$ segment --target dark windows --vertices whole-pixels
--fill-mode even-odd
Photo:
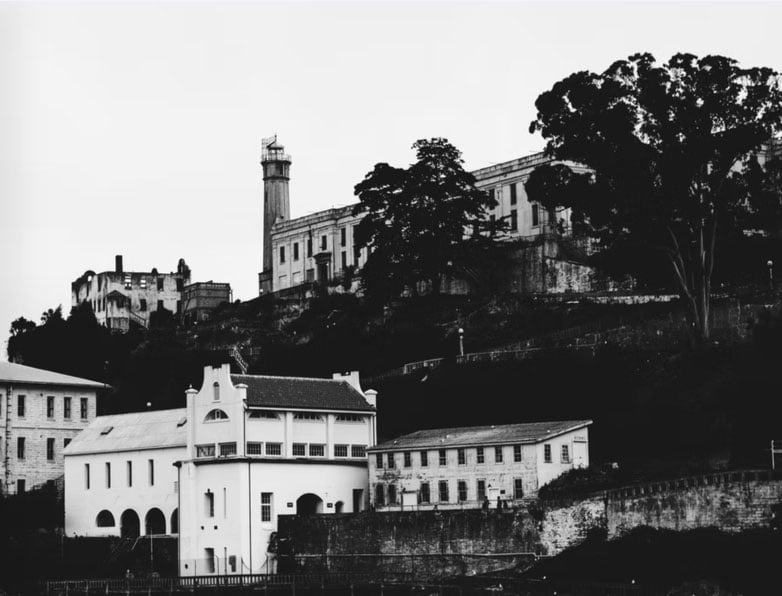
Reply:
[[[25,492],[26,490],[26,481],[23,479],[18,479],[17,482],[17,494],[21,494]]]
[[[388,486],[388,505],[392,505],[396,504],[397,500],[397,496],[396,489],[395,485],[392,484]]]
[[[327,248],[327,235],[322,235],[321,238],[321,250],[324,250],[324,252]]]
[[[272,493],[262,492],[261,495],[261,522],[272,522]]]
[[[47,438],[46,448],[47,460],[51,461],[55,459],[55,438]]]
[[[538,226],[539,224],[539,206],[536,204],[532,204],[531,208],[532,210],[532,226]]]
[[[346,245],[346,228],[341,228],[340,231],[340,246],[345,247]]]
[[[438,482],[439,496],[439,502],[448,502],[449,500],[448,482],[446,480],[442,480]]]
[[[351,445],[351,457],[358,458],[366,458],[366,445]]]
[[[500,446],[496,446],[495,449],[495,462],[498,463],[502,463],[503,461],[503,448]]]
[[[17,459],[25,459],[25,437],[17,437]]]
[[[565,445],[561,445],[561,463],[570,463],[569,446],[570,445],[563,444]]]
[[[132,461],[126,461],[126,480],[128,488],[133,486],[133,474]]]
[[[447,463],[447,454],[445,449],[440,449],[438,453],[439,457],[439,465],[444,467]]]
[[[184,283],[182,278],[177,278],[176,281],[176,288],[177,292],[182,292]]]
[[[463,502],[467,501],[467,484],[465,480],[460,480],[457,482],[458,500],[459,502]]]
[[[282,452],[281,447],[281,443],[277,443],[275,442],[271,443],[267,442],[265,447],[266,451],[266,455],[274,455],[279,456]]]
[[[514,478],[514,499],[521,499],[523,496],[523,484],[521,478]]]
[[[428,482],[422,482],[420,486],[420,499],[421,503],[430,503],[430,486]]]
[[[343,250],[341,253],[341,265],[342,269],[346,269],[347,267],[347,255],[346,251]]]
[[[141,298],[140,301],[140,310],[143,311],[147,311],[147,300],[143,298]]]
[[[466,464],[466,457],[465,450],[464,448],[460,448],[458,449],[457,450],[457,455],[458,465],[462,465]]]
[[[510,185],[510,204],[512,205],[516,205],[517,203],[517,187],[515,183]]]
[[[164,301],[162,300],[157,300],[157,311],[162,311],[164,308]]]
[[[85,489],[90,489],[90,464],[85,462],[84,467],[84,475]]]
[[[510,230],[513,231],[517,231],[518,229],[518,223],[517,210],[514,209],[510,211]]]
[[[215,381],[213,384],[213,401],[220,401],[220,389],[219,382]],[[227,418],[227,414],[225,417]]]
[[[82,420],[86,420],[88,417],[88,399],[86,398],[80,398],[80,416]]]
[[[299,244],[298,242],[294,242],[292,252],[293,250],[293,260],[298,262],[299,258]]]
[[[377,453],[375,454],[376,458],[376,468],[381,469],[383,468],[383,457],[382,453]]]
[[[334,457],[348,457],[348,444],[334,444]]]
[[[157,290],[159,291],[163,291],[164,289],[164,278],[162,277],[158,277],[157,280]]]
[[[105,482],[106,488],[111,488],[111,463],[106,461],[105,466]]]
[[[377,484],[375,487],[375,506],[384,506],[385,502],[384,497],[384,488],[382,484]]]
[[[309,455],[312,457],[321,457],[325,456],[325,444],[309,444]]]
[[[486,497],[486,485],[484,479],[478,479],[477,482],[477,500],[483,502]]]
[[[306,456],[306,443],[293,443],[292,448],[292,455],[295,457],[301,457]]]
[[[55,396],[47,396],[47,407],[46,405],[47,418],[54,418],[55,400]]]
[[[313,244],[312,239],[310,236],[307,240],[306,245],[307,257],[312,257],[313,251]]]
[[[233,456],[237,454],[237,442],[226,442],[224,443],[219,443],[219,456],[224,457]]]
[[[205,516],[209,518],[214,518],[214,494],[208,489],[204,495]]]
[[[279,262],[282,264],[286,262],[285,253],[285,246],[280,246],[279,249]]]
[[[552,454],[551,445],[549,444],[544,444],[544,463],[552,463]]]
[[[522,460],[522,446],[519,444],[517,444],[513,446],[514,458],[514,462],[521,462]]]
[[[21,418],[25,417],[26,407],[26,395],[18,395],[17,400],[17,416]]]
[[[421,467],[427,467],[428,465],[428,452],[426,451],[421,451],[420,454]]]
[[[204,444],[202,445],[196,445],[196,458],[209,457],[215,457],[215,444]]]
[[[405,467],[411,467],[411,453],[409,452],[404,452],[403,456],[404,466]]]
[[[485,463],[484,447],[477,447],[476,450],[476,463],[481,464]]]
[[[395,468],[395,454],[393,453],[388,453],[387,458],[388,468],[391,469]]]
[[[71,442],[71,438],[64,438],[63,443],[63,448],[67,447],[70,443]]]
[[[155,473],[154,460],[150,459],[148,461],[148,480],[149,486],[154,486],[155,482]]]

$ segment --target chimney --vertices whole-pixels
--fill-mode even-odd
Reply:
[[[372,389],[368,389],[364,394],[366,401],[373,407],[377,408],[377,391]]]
[[[337,373],[333,373],[332,378],[335,380],[341,380],[345,381],[356,389],[360,393],[364,393],[360,386],[359,373],[358,371],[348,371],[350,372]]]
[[[116,255],[115,258],[115,272],[120,274],[123,273],[123,259],[122,255]]]

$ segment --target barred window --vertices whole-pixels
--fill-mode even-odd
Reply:
[[[477,447],[476,450],[476,461],[478,464],[482,464],[485,462],[485,458],[484,449],[483,447]]]
[[[514,462],[521,462],[522,460],[522,446],[519,444],[517,444],[513,446],[514,452]]]
[[[348,445],[344,444],[334,444],[334,457],[348,457]]]
[[[281,447],[281,443],[272,443],[266,442],[266,455],[275,455],[279,456],[282,452]]]
[[[325,456],[325,445],[321,444],[309,444],[309,455],[312,456],[321,457]]]
[[[227,456],[236,455],[237,451],[237,446],[236,442],[231,442],[227,443],[219,443],[220,452],[220,456]]]
[[[292,456],[306,456],[306,443],[293,443],[292,448]]]
[[[497,446],[496,448],[495,446],[495,462],[498,463],[502,463],[503,461],[503,449],[501,446]]]
[[[358,458],[362,458],[366,457],[366,445],[351,445],[351,457]]]
[[[247,455],[263,455],[263,442],[247,442]]]
[[[409,452],[404,452],[403,456],[404,466],[405,467],[411,467],[411,453]]]
[[[201,457],[215,457],[215,444],[204,444],[202,445],[196,445],[196,457],[200,458]]]

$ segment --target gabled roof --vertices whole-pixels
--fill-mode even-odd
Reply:
[[[175,409],[121,414],[97,417],[83,430],[72,441],[64,450],[65,455],[72,455],[178,447],[185,447],[187,442],[186,408]]]
[[[585,427],[593,422],[590,420],[571,420],[567,421],[538,422],[515,424],[435,429],[417,431],[371,447],[367,451],[449,447],[462,446],[475,446],[517,443],[538,443],[573,430]]]
[[[32,367],[14,363],[6,362],[0,362],[0,382],[8,382],[26,384],[41,384],[56,385],[79,386],[95,388],[103,388],[108,386],[104,384],[90,380]]]
[[[329,379],[243,375],[230,375],[233,385],[242,383],[247,385],[247,406],[290,408],[320,410],[345,410],[372,411],[373,407],[369,404],[361,393],[346,381]]]

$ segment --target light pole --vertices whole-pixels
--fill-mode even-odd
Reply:
[[[464,335],[464,331],[463,327],[458,329],[459,338],[459,342],[460,356],[464,356],[464,346],[463,341]]]
[[[767,262],[768,271],[769,277],[768,276],[769,284],[769,289],[773,290],[773,267],[774,263],[770,258]]]

